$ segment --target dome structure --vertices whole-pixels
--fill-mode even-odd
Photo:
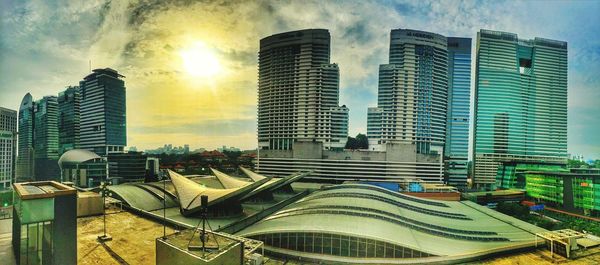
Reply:
[[[74,149],[66,152],[59,158],[58,163],[61,168],[64,163],[74,163],[76,164],[85,162],[91,160],[101,158],[100,156],[99,156],[95,153],[87,150],[81,149]]]

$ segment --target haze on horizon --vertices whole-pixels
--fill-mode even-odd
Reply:
[[[207,1],[106,1],[32,1],[0,0],[0,106],[17,110],[22,97],[29,91],[36,100],[46,95],[55,95],[69,85],[76,85],[89,71],[89,60],[94,68],[113,67],[126,77],[128,144],[142,150],[151,149],[168,144],[178,145],[190,144],[191,149],[202,147],[210,149],[224,145],[250,149],[256,148],[257,56],[260,39],[276,33],[307,28],[326,28],[332,36],[332,61],[340,66],[340,104],[350,107],[350,136],[366,132],[367,107],[376,106],[378,66],[387,63],[390,29],[409,28],[439,33],[446,36],[471,37],[475,46],[477,31],[483,28],[517,33],[520,38],[540,37],[567,41],[569,46],[568,107],[568,149],[570,154],[583,154],[586,159],[600,159],[600,42],[600,3],[591,1],[563,2],[486,1],[435,2],[419,1]]]

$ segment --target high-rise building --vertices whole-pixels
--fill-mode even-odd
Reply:
[[[277,34],[261,39],[259,56],[258,123],[258,142],[260,149],[271,150],[292,150],[295,142],[321,142],[325,150],[336,149],[342,149],[347,141],[347,108],[339,106],[339,70],[337,64],[330,64],[330,35],[327,29],[308,29]],[[346,128],[339,128],[345,124]]]
[[[33,128],[34,178],[37,180],[58,180],[60,177],[60,171],[58,167],[58,107],[57,96],[46,96],[41,99],[34,102],[33,106],[34,124]]]
[[[80,126],[80,108],[81,100],[78,86],[70,86],[64,91],[59,93],[57,101],[58,101],[58,121],[59,143],[59,155],[62,155],[66,151],[79,148]]]
[[[299,170],[313,171],[307,178],[334,180],[388,180],[399,181],[418,178],[427,181],[441,182],[443,178],[443,147],[445,138],[447,78],[447,57],[446,38],[436,34],[410,30],[392,30],[390,49],[390,64],[380,66],[380,75],[378,108],[369,109],[368,122],[369,150],[340,150],[331,144],[328,149],[327,139],[313,138],[302,138],[307,135],[312,137],[310,127],[315,123],[317,136],[322,136],[322,128],[327,129],[327,138],[331,135],[341,138],[347,134],[348,109],[344,106],[336,108],[333,103],[337,104],[337,66],[328,65],[329,35],[326,30],[319,30],[320,34],[312,34],[308,45],[305,31],[278,34],[262,40],[261,47],[259,73],[259,143],[260,147],[257,171],[272,176],[285,176]],[[292,150],[287,149],[286,144],[274,146],[276,150],[264,150],[272,147],[268,137],[260,139],[261,135],[280,135],[287,130],[295,129],[297,125],[281,122],[283,117],[299,120],[296,132],[300,136],[295,141]],[[321,66],[316,65],[310,68],[310,55],[320,59]],[[282,64],[286,60],[299,63],[295,64]],[[328,111],[323,110],[324,102],[328,102]],[[277,63],[273,63],[272,57],[280,58]],[[301,99],[300,104],[292,99]],[[315,121],[309,121],[310,117],[315,117]]]
[[[34,141],[34,124],[33,99],[30,93],[27,93],[22,100],[19,110],[18,117],[18,147],[17,168],[15,181],[28,180],[33,180],[34,170],[34,149],[33,145]]]
[[[447,38],[438,34],[415,30],[405,29],[396,29],[391,31],[389,64],[380,65],[379,71],[378,104],[377,108],[369,108],[368,113],[367,135],[369,139],[369,149],[385,151],[386,143],[399,143],[414,149],[417,154],[426,154],[442,155],[445,141],[447,101],[448,71],[448,59]]]
[[[445,162],[445,173],[448,184],[461,188],[465,188],[467,183],[468,148],[469,138],[470,93],[471,71],[471,38],[466,38],[448,37],[448,90],[447,113],[446,136],[444,152]]]
[[[16,143],[17,144],[16,138],[17,134],[17,112],[6,108],[0,107],[0,190],[3,189],[10,188],[15,174]]]
[[[92,151],[101,156],[105,156],[109,153],[118,152],[123,152],[127,143],[126,134],[126,93],[123,78],[117,71],[109,68],[103,69],[96,69],[80,82],[81,105],[80,126],[80,148]]]
[[[567,42],[538,38],[531,40],[519,39],[516,34],[482,29],[477,35],[477,63],[475,87],[474,150],[474,169],[473,184],[480,188],[493,187],[500,161],[515,160],[527,162],[566,162],[567,156]]]

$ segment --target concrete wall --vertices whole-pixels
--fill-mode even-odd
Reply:
[[[72,193],[71,195],[57,196],[54,199],[54,214],[52,238],[54,250],[53,264],[73,265],[77,264],[77,195]]]
[[[291,158],[293,157],[293,153],[292,150],[261,150],[260,153],[260,157],[271,158]]]
[[[102,198],[99,194],[91,192],[79,192],[77,200],[77,216],[79,217],[95,215],[103,214],[103,202]]]
[[[285,158],[308,159],[352,160],[374,161],[409,162],[421,162],[436,163],[440,162],[440,155],[431,155],[417,154],[415,144],[389,143],[386,144],[386,151],[348,150],[339,151],[327,150],[323,150],[323,144],[319,142],[295,142],[292,150],[260,150],[260,158]]]
[[[385,148],[386,150],[386,161],[405,162],[412,162],[417,161],[416,145],[412,144],[394,143],[387,143]]]
[[[371,151],[351,150],[345,150],[343,151],[323,151],[324,158],[335,160],[353,160],[374,161],[386,161],[386,152]]]
[[[322,158],[323,154],[323,144],[319,142],[295,142],[294,141],[292,153],[293,151],[293,158],[306,159],[318,159]]]

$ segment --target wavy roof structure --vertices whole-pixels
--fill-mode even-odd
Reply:
[[[273,178],[259,188],[273,192],[278,189],[284,186],[292,183],[297,181],[310,174],[312,172],[300,172],[281,178]],[[240,170],[249,177],[255,181],[259,181],[264,179],[268,179],[270,177],[267,177],[240,166]]]
[[[463,261],[501,251],[532,246],[535,242],[535,233],[546,230],[470,202],[442,202],[417,198],[369,185],[352,184],[339,185],[317,191],[306,197],[285,207],[262,220],[240,231],[237,235],[253,238],[265,242],[266,249],[279,255],[331,262],[366,263],[427,263],[451,260]]]

